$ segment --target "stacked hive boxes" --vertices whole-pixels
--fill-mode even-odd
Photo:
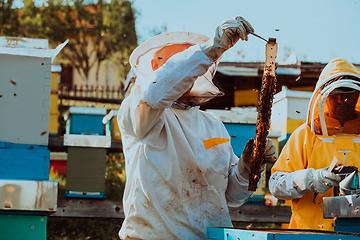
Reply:
[[[46,232],[47,214],[56,211],[57,203],[57,182],[49,180],[49,169],[50,153],[48,149],[49,123],[51,71],[51,64],[53,59],[66,43],[55,49],[48,49],[48,40],[39,39],[0,37],[0,107],[1,111],[0,119],[0,225],[1,239],[34,239],[38,240],[46,239]]]
[[[106,148],[111,147],[111,139],[108,124],[104,125],[102,120],[107,113],[106,108],[82,107],[70,107],[69,111],[66,118],[67,120],[66,133],[64,136],[64,144],[68,150],[67,169],[66,198],[73,197],[100,198],[104,200],[105,194],[105,182],[106,160]]]
[[[301,125],[306,122],[306,120],[310,98],[313,92],[288,90],[284,85],[281,92],[277,93],[274,97],[271,119],[271,129],[281,132],[279,139],[279,145],[280,151],[285,144],[292,133],[297,128]]]

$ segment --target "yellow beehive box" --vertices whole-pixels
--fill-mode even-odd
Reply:
[[[51,83],[50,104],[50,108],[49,129],[49,134],[57,135],[58,131],[58,120],[59,116],[58,101],[58,91],[60,79],[61,71],[61,66],[59,65],[52,65],[51,68]]]

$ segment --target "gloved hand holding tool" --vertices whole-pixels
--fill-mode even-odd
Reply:
[[[239,39],[246,41],[248,40],[248,34],[253,33],[254,30],[250,23],[243,18],[238,16],[238,17],[226,20],[216,29],[214,37],[210,39],[206,42],[200,45],[203,52],[214,62],[227,50],[235,45]]]
[[[304,194],[310,192],[320,193],[324,193],[334,186],[338,186],[338,185],[341,180],[340,176],[328,171],[328,167],[326,168],[316,170],[312,168],[300,170],[294,172],[294,184],[296,185],[296,189],[299,193]],[[316,197],[317,193],[315,196]]]
[[[251,163],[247,162],[248,172],[250,167],[250,175],[246,174],[249,180],[249,190],[254,191],[255,192],[260,173],[259,164],[263,157],[266,159],[264,152],[265,144],[264,140],[267,136],[267,132],[269,128],[270,110],[272,103],[272,99],[275,89],[276,80],[275,79],[275,61],[277,49],[276,39],[268,39],[266,47],[266,58],[263,84],[261,92],[260,100],[262,104],[259,109],[256,133],[255,137],[244,150],[244,152],[249,151],[249,152],[245,153],[244,158],[251,159]],[[238,17],[226,20],[216,29],[214,37],[210,39],[206,42],[200,45],[203,52],[214,62],[218,60],[224,52],[235,45],[239,39],[247,41],[249,34],[262,38],[254,33],[254,29],[251,24],[241,17]],[[239,161],[239,170],[243,168]],[[250,151],[250,145],[252,150]],[[255,157],[251,157],[252,154]]]
[[[249,178],[250,170],[250,163],[253,159],[253,154],[254,140],[250,139],[246,144],[243,151],[238,163],[238,168],[239,174],[243,177],[247,179]],[[277,157],[276,147],[274,145],[271,139],[266,139],[266,143],[264,152],[264,156],[262,161],[260,164],[261,172],[263,171],[266,165],[266,163],[271,163],[276,161]]]

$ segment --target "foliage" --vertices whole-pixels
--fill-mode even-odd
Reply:
[[[96,80],[98,80],[99,70],[100,64],[105,60],[110,59],[115,56],[119,70],[119,75],[124,78],[130,69],[127,60],[131,52],[137,45],[137,37],[135,29],[135,11],[132,7],[132,3],[128,0],[111,0],[107,1],[103,0],[49,0],[40,7],[35,6],[35,0],[23,0],[24,6],[21,10],[12,8],[14,0],[0,0],[0,34],[6,36],[40,38],[45,38],[49,40],[51,46],[55,47],[61,43],[69,39],[67,46],[60,52],[59,56],[64,59],[74,67],[83,78],[86,85],[89,75],[90,69],[96,66]]]
[[[41,38],[45,36],[42,34],[43,30],[40,19],[42,18],[43,8],[38,8],[35,6],[35,2],[32,0],[23,0],[24,6],[21,10],[21,14],[19,19],[21,24],[20,27],[20,37],[36,38],[40,37]]]
[[[13,6],[14,0],[0,0],[0,35],[5,36],[10,36],[15,35],[16,37],[19,33],[19,28],[20,24],[18,16],[19,11],[18,9],[14,9]]]
[[[118,200],[116,201],[122,200],[124,190],[125,186],[126,177],[125,170],[125,163],[123,158],[120,158],[114,154],[109,155],[107,160],[105,179],[106,179],[105,184],[105,199],[108,200]]]
[[[124,78],[126,77],[126,73],[130,71],[130,65],[126,63],[131,53],[137,45],[137,37],[135,31],[135,13],[130,2],[128,1],[123,1],[113,0],[104,6],[104,15],[101,33],[101,38],[95,38],[96,53],[98,60],[99,58],[98,64],[107,59],[114,53],[117,52],[117,61],[121,70],[120,75]],[[97,68],[99,71],[99,66]]]
[[[124,58],[128,57],[127,53],[132,51],[137,46],[137,38],[135,30],[135,18],[131,3],[126,0],[113,0],[108,3],[102,0],[87,2],[83,0],[78,0],[67,2],[60,0],[48,0],[48,7],[43,9],[43,16],[51,16],[50,19],[46,17],[41,18],[40,20],[44,30],[42,33],[45,37],[52,40],[53,44],[57,45],[69,38],[69,42],[62,54],[75,68],[84,78],[86,85],[90,69],[95,66],[97,69],[97,79],[100,63],[116,53],[121,56],[125,55]]]
[[[65,176],[58,174],[60,173],[55,172],[53,168],[50,169],[50,174],[49,179],[52,180],[57,181],[58,183],[58,198],[60,199],[64,199],[65,197],[66,178]]]

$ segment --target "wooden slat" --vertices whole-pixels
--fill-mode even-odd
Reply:
[[[122,204],[122,202],[118,201],[112,201],[106,200],[106,201],[94,199],[72,199],[66,200],[58,199],[57,211],[53,214],[49,216],[54,217],[76,217],[99,218],[124,218],[124,214]]]
[[[124,218],[124,210],[123,212],[122,202],[116,201],[89,199],[75,199],[65,200],[59,199],[58,202],[57,211],[49,217],[77,217],[100,218]],[[291,213],[290,207],[286,206],[275,206],[253,205],[244,205],[236,208],[229,208],[232,221],[241,222],[251,222],[274,223],[287,223],[290,221]]]
[[[64,146],[64,137],[62,136],[49,136],[49,142],[48,149],[53,152],[63,152],[67,151],[67,146]],[[113,139],[111,141],[111,147],[109,148],[107,148],[107,153],[114,152],[122,152],[122,142],[121,140]],[[1,145],[0,147],[1,149]]]
[[[274,223],[286,223],[290,222],[291,212],[291,208],[288,206],[276,206],[254,205],[244,205],[237,208],[229,208],[232,221],[245,222],[251,222]]]

